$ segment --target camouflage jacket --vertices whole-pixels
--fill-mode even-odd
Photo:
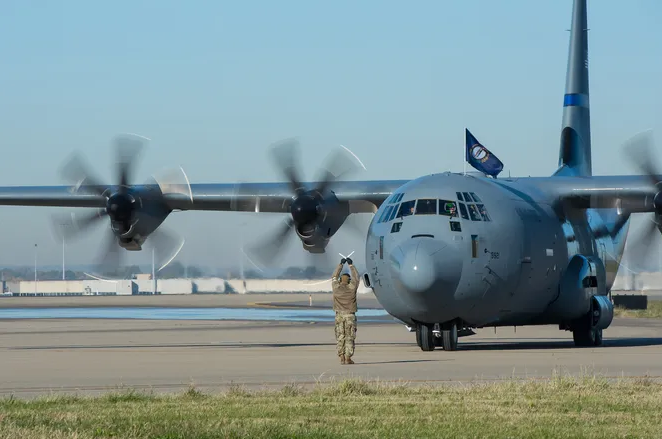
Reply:
[[[336,312],[347,313],[355,313],[357,310],[357,306],[356,293],[357,295],[359,277],[358,272],[354,266],[350,265],[351,278],[349,284],[345,285],[340,282],[340,275],[342,268],[342,264],[339,264],[332,276],[333,301],[334,303],[333,307]]]

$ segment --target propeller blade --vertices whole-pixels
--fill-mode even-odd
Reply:
[[[302,185],[299,171],[301,168],[299,160],[300,153],[298,140],[294,139],[287,139],[272,145],[271,153],[272,159],[277,167],[289,183],[294,194],[298,193]]]
[[[89,193],[99,195],[103,195],[105,188],[89,169],[91,168],[88,164],[78,152],[74,152],[60,169],[60,174],[63,180],[74,186],[78,187],[78,191],[85,193]]]
[[[159,186],[162,196],[172,195],[172,194],[184,196],[188,203],[193,203],[193,195],[190,183],[188,177],[182,167],[175,169],[168,169],[163,171],[152,177],[155,183]]]
[[[143,148],[146,138],[132,134],[118,135],[114,140],[117,160],[118,182],[120,192],[124,192],[131,183],[132,172],[135,167],[135,163]]]
[[[631,137],[625,144],[625,148],[631,161],[640,169],[643,174],[648,176],[651,183],[654,187],[660,180],[656,177],[660,175],[657,171],[657,166],[654,165],[653,160],[654,153],[653,148],[654,143],[652,134],[652,130],[648,130]]]
[[[615,223],[613,228],[610,232],[610,237],[615,238],[623,227],[630,217],[630,213],[628,212],[622,212],[618,217],[617,221]]]
[[[103,219],[107,218],[107,212],[101,208],[92,212],[78,215],[74,212],[69,215],[52,215],[52,223],[57,235],[61,238],[68,239],[86,231]]]
[[[294,221],[289,217],[282,225],[277,228],[275,233],[273,233],[271,239],[267,240],[264,244],[251,246],[248,252],[252,258],[256,259],[263,265],[267,265],[273,262],[273,261],[284,248],[287,239],[294,226]]]
[[[317,189],[322,194],[336,181],[356,172],[361,168],[365,169],[360,162],[357,157],[352,154],[345,148],[342,147],[329,154],[321,168],[319,178],[316,180],[320,183]]]
[[[655,221],[653,220],[647,222],[642,226],[642,230],[638,233],[636,238],[632,240],[629,249],[636,256],[632,259],[639,262],[648,260],[650,252],[651,243],[658,231],[658,227]]]
[[[154,251],[155,265],[156,271],[161,271],[171,263],[181,251],[185,243],[185,239],[171,231],[165,231],[162,225],[150,235],[146,241]]]
[[[120,277],[119,269],[122,259],[121,251],[123,250],[119,245],[117,238],[110,228],[108,230],[103,247],[103,250],[97,258],[97,262],[95,265],[95,270],[94,274],[100,277]]]

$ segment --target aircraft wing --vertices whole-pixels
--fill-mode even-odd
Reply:
[[[293,196],[289,183],[268,182],[264,183],[221,184],[198,184],[169,186],[141,185],[130,187],[140,194],[158,190],[164,193],[167,204],[173,210],[235,211],[284,213],[288,212]],[[0,205],[27,206],[74,207],[105,208],[107,198],[99,193],[104,191],[113,192],[115,186],[101,186],[98,193],[93,193],[87,190],[83,192],[78,191],[76,187],[64,186],[28,186],[0,187]],[[331,189],[338,201],[348,204],[350,213],[374,213],[388,196],[408,180],[374,180],[372,181],[344,181],[334,183]],[[301,184],[307,189],[317,188],[317,182]]]
[[[613,176],[579,177],[560,177],[548,179],[545,184],[550,186],[559,204],[578,209],[617,208],[627,213],[654,212],[662,207],[656,206],[655,198],[659,190],[651,181],[651,176]],[[656,175],[654,179],[660,181]]]

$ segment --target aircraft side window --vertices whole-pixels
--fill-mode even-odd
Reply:
[[[444,200],[439,200],[439,214],[452,217],[456,217],[458,216],[456,203],[454,201]]]
[[[478,204],[477,206],[480,213],[484,221],[491,221],[491,219],[486,209],[483,204]]]
[[[392,221],[395,217],[398,211],[398,209],[399,205],[395,204],[397,205],[394,205],[391,213],[389,217],[386,221],[388,222]]]
[[[468,204],[469,212],[472,221],[481,221],[481,219],[477,206],[474,204],[470,204],[469,206]]]
[[[402,226],[402,222],[394,222],[392,226],[391,233],[396,233],[400,231]]]
[[[461,227],[461,223],[458,221],[449,221],[451,231],[457,232],[461,232],[462,231]]]
[[[467,213],[466,207],[463,203],[459,203],[460,213],[462,218],[468,220],[469,218],[468,214]]]
[[[399,218],[411,215],[414,213],[414,209],[416,201],[417,200],[411,200],[409,201],[403,202],[400,206],[400,208],[397,217]]]
[[[415,214],[418,215],[431,215],[429,214],[436,215],[437,213],[437,199],[420,199],[417,201]]]
[[[483,202],[481,200],[475,193],[471,192],[470,194],[475,202],[479,203]]]
[[[380,217],[378,222],[381,223],[385,221],[390,215],[393,208],[393,206],[388,206],[382,213],[382,214]]]
[[[456,192],[457,199],[460,201],[464,201],[463,196],[462,198],[462,193],[460,192]]]

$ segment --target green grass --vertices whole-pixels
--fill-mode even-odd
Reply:
[[[645,318],[662,318],[662,301],[658,300],[653,301],[649,300],[648,305],[646,310],[631,310],[625,309],[621,307],[616,307],[614,311],[615,317]]]
[[[0,403],[0,438],[128,438],[390,438],[475,438],[498,438],[517,437],[538,438],[659,437],[662,420],[662,384],[644,378],[610,381],[598,378],[575,378],[556,377],[543,381],[513,381],[467,385],[417,386],[350,380],[305,390],[293,385],[278,390],[251,392],[236,386],[223,393],[211,395],[203,394],[192,388],[180,395],[152,395],[129,391],[96,397],[51,396],[35,400],[4,399]]]

